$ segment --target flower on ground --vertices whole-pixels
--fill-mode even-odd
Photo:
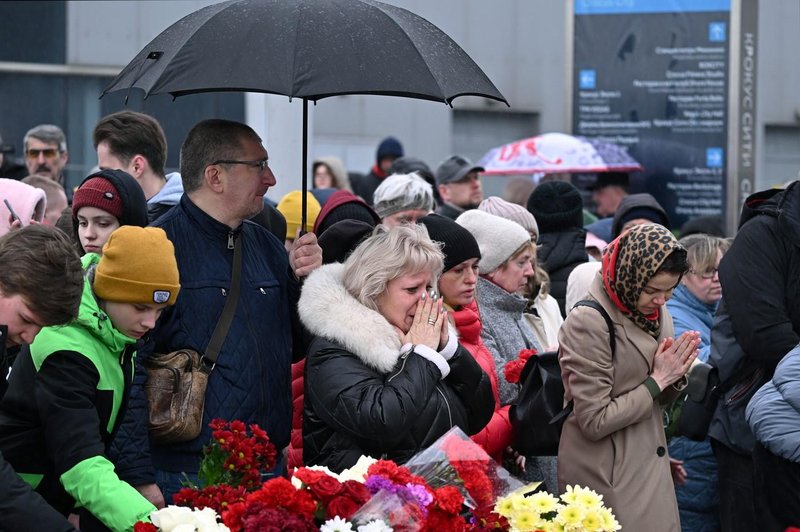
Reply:
[[[355,532],[350,522],[337,516],[332,519],[327,520],[324,524],[320,526],[320,532]]]

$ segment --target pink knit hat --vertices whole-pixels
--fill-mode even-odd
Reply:
[[[42,222],[46,209],[46,197],[44,191],[16,180],[0,178],[0,236],[8,233],[10,226],[10,219],[11,213],[2,200],[7,199],[16,213],[20,218],[24,226],[28,225],[31,220]]]

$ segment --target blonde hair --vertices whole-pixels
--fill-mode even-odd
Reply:
[[[419,224],[397,226],[390,229],[383,225],[377,226],[373,234],[358,246],[344,263],[343,283],[348,292],[364,306],[377,311],[377,298],[385,291],[389,281],[408,274],[413,275],[428,271],[431,275],[431,284],[435,287],[442,272],[444,257],[439,244],[431,241],[426,226]]]
[[[719,251],[724,255],[728,250],[730,246],[729,240],[711,235],[698,233],[681,238],[678,242],[687,250],[687,258],[691,269],[698,273],[702,273],[717,268],[717,252]]]

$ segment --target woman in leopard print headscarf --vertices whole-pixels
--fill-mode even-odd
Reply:
[[[576,306],[568,315],[559,335],[561,368],[566,400],[574,401],[574,409],[564,424],[558,458],[559,488],[576,484],[590,487],[603,495],[605,504],[612,508],[623,529],[678,532],[680,524],[662,420],[663,407],[677,396],[676,384],[683,378],[697,354],[698,333],[690,331],[675,339],[672,319],[664,305],[688,268],[686,251],[666,228],[655,224],[634,226],[615,240],[606,249],[601,270],[590,287],[587,298],[599,304],[609,316],[614,328],[615,348],[612,352],[608,325],[599,311],[587,306]]]

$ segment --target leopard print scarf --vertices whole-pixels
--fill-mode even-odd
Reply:
[[[602,277],[605,290],[610,298],[619,309],[638,326],[654,337],[659,337],[661,325],[658,309],[652,314],[646,315],[637,310],[636,305],[643,290],[666,258],[676,249],[681,247],[674,235],[665,227],[656,224],[637,225],[621,235],[607,246],[603,256],[602,267]]]

